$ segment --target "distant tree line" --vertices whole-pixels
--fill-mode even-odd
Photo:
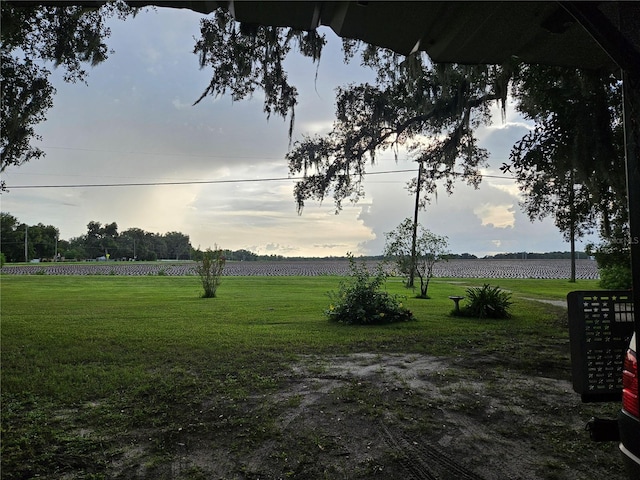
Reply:
[[[102,224],[94,220],[87,224],[87,233],[67,240],[59,239],[59,229],[50,225],[39,224],[30,226],[20,222],[14,215],[2,212],[0,218],[2,235],[0,249],[8,262],[29,261],[33,259],[50,260],[73,259],[77,260],[98,259],[156,260],[161,259],[190,260],[194,255],[189,236],[179,232],[171,232],[163,234],[151,233],[138,228],[131,228],[119,233],[117,222]]]
[[[556,251],[554,252],[539,253],[531,252],[501,253],[490,256],[482,257],[486,259],[529,259],[533,260],[538,259],[565,259],[570,260],[572,255],[571,252],[564,252]],[[586,259],[590,257],[586,252],[575,252],[577,259]]]
[[[57,228],[52,226],[46,226],[41,223],[30,226],[20,222],[13,216],[4,212],[0,214],[0,251],[8,262],[25,261],[25,258],[34,259],[32,258],[53,257],[56,255],[56,241],[59,236],[59,232]]]
[[[38,259],[43,261],[82,260],[128,260],[151,261],[162,259],[175,260],[189,260],[202,261],[204,253],[201,249],[192,247],[189,236],[179,232],[170,232],[162,234],[148,232],[138,228],[131,228],[119,233],[117,222],[102,224],[96,221],[90,221],[87,225],[87,233],[67,240],[60,239],[58,227],[39,223],[33,226],[22,223],[12,214],[1,212],[0,217],[0,251],[8,262],[23,262]],[[348,257],[285,257],[281,255],[261,255],[245,249],[235,250],[223,249],[225,261],[273,261],[345,259]],[[526,252],[504,253],[482,257],[486,259],[570,259],[571,252],[528,253]],[[467,253],[446,255],[446,259],[478,259],[476,255]],[[385,257],[381,255],[359,257],[363,260],[382,261]],[[588,258],[588,253],[578,252],[578,258]]]
[[[0,215],[0,250],[7,262],[23,262],[37,259],[42,261],[85,260],[127,260],[150,261],[163,259],[174,260],[194,260],[201,261],[205,252],[192,247],[189,236],[180,232],[170,232],[163,234],[147,232],[139,228],[132,228],[119,232],[117,222],[102,224],[96,221],[90,221],[87,225],[87,233],[83,235],[66,240],[59,238],[59,230],[56,226],[42,224],[30,225],[21,222],[14,216],[3,211]],[[226,261],[254,261],[260,259],[273,259],[277,256],[260,256],[248,250],[241,249],[236,251],[223,250]]]
[[[147,232],[139,228],[132,228],[119,232],[117,222],[102,224],[96,221],[90,221],[87,225],[87,233],[83,235],[66,240],[59,238],[59,230],[56,226],[42,224],[30,225],[21,222],[14,216],[3,211],[0,215],[0,250],[6,262],[26,262],[36,259],[43,261],[99,260],[135,260],[139,261],[172,260],[187,260],[202,261],[206,252],[192,246],[188,235],[178,232],[170,232],[163,234]],[[245,249],[236,250],[222,249],[225,261],[269,261],[307,259],[303,257],[290,258],[279,255],[260,255]],[[382,260],[381,256],[368,258]]]

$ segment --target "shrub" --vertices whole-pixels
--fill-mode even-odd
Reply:
[[[331,321],[347,324],[365,325],[370,324],[382,324],[413,320],[412,313],[404,307],[398,298],[380,289],[386,280],[386,276],[380,264],[375,275],[371,274],[364,263],[357,265],[351,254],[347,254],[350,264],[351,273],[348,279],[341,281],[337,293],[333,292],[329,294],[332,302],[328,309],[325,313]]]
[[[512,304],[511,299],[511,294],[502,290],[498,286],[492,287],[486,283],[481,287],[473,287],[466,290],[468,302],[458,313],[463,316],[482,318],[510,318],[509,308]]]
[[[225,264],[224,252],[216,247],[215,250],[207,249],[204,253],[202,259],[195,268],[200,278],[204,291],[202,298],[212,298],[216,296],[216,292],[221,282],[221,279]]]
[[[624,290],[631,289],[632,283],[632,276],[630,267],[626,265],[612,265],[599,268],[600,278],[599,286],[604,289],[617,290]]]
[[[600,276],[600,287],[604,289],[622,290],[631,289],[632,283],[630,260],[629,233],[628,231],[618,229],[611,237],[598,246],[590,245],[587,246],[587,253],[594,256],[597,262]]]
[[[3,267],[6,262],[6,257],[4,253],[0,252],[0,267]]]

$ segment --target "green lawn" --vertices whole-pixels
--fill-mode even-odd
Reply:
[[[310,354],[369,352],[415,352],[447,357],[486,352],[507,360],[512,368],[526,370],[544,363],[551,370],[566,371],[567,333],[562,309],[527,299],[534,298],[563,299],[570,290],[597,289],[597,281],[527,280],[434,279],[429,289],[430,300],[419,300],[403,287],[400,279],[390,279],[386,286],[391,293],[408,296],[402,302],[413,311],[416,321],[385,326],[345,326],[329,323],[323,314],[329,303],[328,292],[337,289],[339,277],[225,277],[215,299],[202,299],[197,277],[49,276],[5,276],[1,276],[2,446],[3,478],[23,478],[52,471],[87,460],[97,465],[109,463],[115,447],[69,433],[69,419],[59,413],[83,405],[96,405],[96,409],[73,418],[73,423],[91,425],[107,435],[116,435],[141,424],[152,426],[176,424],[189,417],[189,408],[211,397],[228,406],[251,395],[272,391],[297,355]],[[476,320],[449,316],[453,304],[448,295],[464,295],[467,285],[495,284],[514,293],[513,319],[507,320]]]
[[[435,279],[430,287],[431,300],[414,299],[411,291],[403,288],[399,279],[391,279],[386,286],[391,293],[407,296],[405,303],[414,313],[417,321],[398,325],[363,327],[348,327],[328,323],[323,314],[329,303],[327,292],[337,289],[337,277],[226,277],[216,299],[199,299],[200,288],[196,277],[126,277],[2,276],[2,381],[4,394],[30,393],[71,402],[102,397],[115,389],[127,389],[164,367],[185,368],[208,374],[224,369],[241,357],[258,358],[258,363],[270,368],[272,363],[299,353],[374,351],[428,352],[439,355],[453,355],[470,342],[477,346],[515,337],[522,343],[530,335],[561,335],[547,306],[517,298],[542,297],[562,300],[571,289],[595,289],[595,282],[586,281],[575,284],[560,280],[492,280],[495,284],[514,292],[514,319],[507,321],[482,321],[449,317],[453,304],[447,297],[464,293],[466,285],[482,285],[483,280],[466,279],[461,282]],[[260,359],[275,356],[267,362]]]

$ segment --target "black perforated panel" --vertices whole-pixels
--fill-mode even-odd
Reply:
[[[633,332],[634,324],[632,297],[630,291],[574,291],[567,295],[571,352],[573,390],[582,395],[582,401],[603,401],[620,399],[622,390],[622,373],[623,359]]]

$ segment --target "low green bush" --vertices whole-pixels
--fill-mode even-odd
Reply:
[[[602,289],[621,290],[631,289],[632,281],[631,268],[625,265],[611,265],[606,267],[602,267],[599,269],[600,277],[600,282],[599,284]]]
[[[399,298],[381,290],[386,280],[386,275],[379,265],[376,274],[371,274],[364,263],[358,265],[349,253],[350,270],[351,274],[347,279],[340,282],[338,291],[329,294],[332,302],[325,313],[331,321],[347,324],[364,325],[383,324],[408,321],[413,319],[412,312],[403,306]]]
[[[601,289],[622,290],[631,289],[632,285],[632,280],[630,260],[629,231],[618,228],[614,232],[609,238],[605,240],[599,245],[587,245],[587,253],[593,255],[597,262],[600,276],[600,281],[599,285]]]
[[[500,319],[501,318],[510,318],[511,315],[509,311],[512,304],[511,299],[511,294],[501,289],[497,286],[493,287],[485,283],[482,287],[472,287],[467,289],[466,293],[468,301],[456,314],[467,317],[486,318]]]

